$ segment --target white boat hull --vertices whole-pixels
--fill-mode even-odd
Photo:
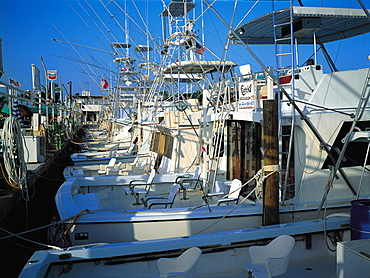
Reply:
[[[330,235],[334,233],[341,234],[341,240],[349,240],[349,217],[333,217],[326,220],[306,221],[281,225],[264,226],[226,232],[158,240],[109,244],[85,245],[73,247],[62,251],[55,250],[37,251],[29,260],[19,277],[54,277],[62,274],[66,277],[79,277],[83,276],[104,277],[115,277],[124,274],[125,277],[160,277],[156,261],[160,258],[177,256],[190,247],[198,247],[203,251],[196,269],[195,277],[247,277],[248,274],[243,265],[251,261],[248,250],[251,245],[262,244],[280,235],[284,234],[293,236],[296,241],[285,277],[330,277],[334,277],[336,269],[335,254],[327,249],[325,242],[327,238],[323,234]],[[327,243],[333,248],[332,243]]]
[[[67,180],[61,187],[56,196],[56,203],[61,219],[66,221],[66,226],[70,228],[68,233],[71,244],[76,245],[102,242],[105,243],[137,241],[193,235],[203,233],[219,232],[254,227],[262,224],[262,204],[249,202],[238,205],[212,205],[208,206],[201,203],[198,207],[176,207],[168,209],[147,209],[142,206],[132,206],[135,199],[132,195],[125,196],[124,189],[132,179],[146,179],[148,175],[138,176],[116,176],[75,178]],[[280,206],[280,223],[287,223],[306,220],[315,219],[319,202],[312,204],[307,204],[305,208],[296,209],[292,206]],[[168,184],[174,181],[177,174],[155,175],[154,181],[156,184],[152,190],[158,194],[162,194],[168,192]],[[327,209],[321,212],[320,218],[326,213],[343,212],[349,212],[349,200],[331,206],[329,202]],[[179,193],[175,202],[181,203],[183,195]],[[195,192],[198,196],[201,202],[201,193]],[[126,209],[121,208],[126,204]],[[67,223],[73,223],[72,227]]]

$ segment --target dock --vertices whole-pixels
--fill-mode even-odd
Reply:
[[[47,226],[51,223],[56,211],[54,200],[55,193],[64,180],[62,172],[65,166],[70,165],[71,161],[69,154],[76,147],[68,141],[60,150],[48,150],[46,157],[45,162],[39,163],[31,163],[27,164],[27,174],[28,196],[20,189],[13,188],[5,182],[3,177],[1,181],[0,200],[0,247],[4,252],[0,256],[4,271],[8,272],[10,277],[17,277],[27,261],[34,251],[46,248],[36,243],[46,244],[47,240],[48,230]],[[20,234],[20,237],[13,236],[8,233],[16,234]]]

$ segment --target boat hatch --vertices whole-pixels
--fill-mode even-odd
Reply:
[[[179,17],[183,16],[193,9],[194,8],[196,4],[191,2],[188,0],[186,1],[171,1],[167,7],[165,9],[160,15],[160,16],[165,17],[170,16],[175,17]]]

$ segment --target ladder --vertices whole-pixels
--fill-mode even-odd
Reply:
[[[274,41],[276,58],[277,72],[277,78],[279,89],[278,98],[279,128],[279,161],[280,169],[279,182],[281,190],[281,200],[285,200],[286,198],[290,172],[290,164],[292,159],[293,141],[295,118],[295,111],[293,106],[290,106],[289,113],[286,115],[283,114],[284,108],[290,101],[286,98],[282,98],[282,94],[280,94],[282,87],[286,87],[287,85],[280,84],[281,77],[289,78],[289,74],[291,78],[289,86],[291,100],[294,100],[294,93],[295,89],[294,82],[294,66],[295,62],[294,55],[294,44],[293,21],[293,13],[292,0],[290,6],[289,19],[277,21],[277,14],[273,7],[273,21]],[[282,31],[283,30],[289,30],[289,35],[284,35]],[[284,67],[284,61],[288,61],[288,65]],[[283,45],[287,46],[283,50]]]
[[[208,158],[209,158],[207,166],[206,185],[207,189],[213,191],[218,171],[220,165],[220,161],[223,155],[222,153],[224,144],[225,124],[230,111],[228,107],[222,102],[230,100],[230,93],[228,81],[220,83],[216,94],[211,94],[210,98],[213,100],[211,103],[215,102],[215,109],[214,113],[218,118],[214,120],[212,128],[210,147],[208,151]],[[223,99],[220,98],[222,92]]]

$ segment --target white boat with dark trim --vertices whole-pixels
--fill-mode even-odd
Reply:
[[[128,277],[167,277],[160,261],[169,260],[172,265],[171,272],[192,277],[249,277],[257,277],[263,270],[273,275],[283,275],[282,277],[354,277],[364,277],[369,273],[368,262],[359,252],[368,252],[369,239],[350,241],[349,228],[349,216],[332,216],[324,220],[306,221],[280,225],[262,226],[246,229],[200,235],[134,242],[83,245],[64,249],[44,250],[35,252],[23,269],[19,277],[53,277],[57,276],[74,277],[88,276],[101,277],[115,277],[123,274]],[[263,257],[269,258],[271,268],[267,271],[268,264],[261,260],[259,264],[252,264],[252,249],[270,242],[274,239],[279,240],[288,240],[292,242],[275,247],[271,244],[272,249],[266,251],[271,252]],[[199,250],[190,257],[185,260],[184,251],[189,250]],[[357,257],[356,264],[352,261],[342,260],[348,256]],[[270,257],[272,252],[282,254],[277,260]]]
[[[202,166],[201,182],[197,186],[177,194],[169,194],[178,174],[158,176],[146,192],[132,196],[128,190],[131,180],[149,176],[103,177],[79,177],[68,180],[62,185],[56,196],[56,203],[61,220],[65,221],[72,244],[132,241],[193,235],[201,233],[217,232],[252,227],[273,222],[288,223],[320,218],[327,212],[348,212],[351,201],[357,198],[367,198],[370,194],[369,181],[370,177],[367,170],[369,145],[370,110],[368,106],[370,79],[369,68],[362,69],[324,73],[322,67],[313,60],[305,66],[296,68],[292,64],[289,70],[274,72],[263,65],[263,73],[254,73],[248,70],[236,78],[223,79],[211,89],[203,91],[203,128],[201,133],[202,157],[192,166]],[[338,40],[370,32],[370,22],[362,9],[345,9],[305,7],[292,7],[263,16],[251,21],[234,30],[230,38],[235,43],[257,43],[294,42],[314,45]],[[235,179],[244,188],[236,187],[238,195],[227,203],[214,196],[222,191],[232,193],[229,189]],[[293,27],[295,22],[304,21],[315,17],[315,27],[310,26],[292,34],[281,26]],[[147,195],[164,196],[163,208],[145,206]],[[181,70],[189,73],[199,70],[204,63],[183,63]],[[269,145],[263,143],[267,138],[276,138]],[[270,23],[274,20],[280,27],[274,28]],[[267,128],[276,125],[276,130]],[[265,213],[271,209],[275,213]],[[168,67],[174,71],[173,64]],[[232,71],[233,64],[227,69]],[[144,202],[139,204],[142,197]]]

